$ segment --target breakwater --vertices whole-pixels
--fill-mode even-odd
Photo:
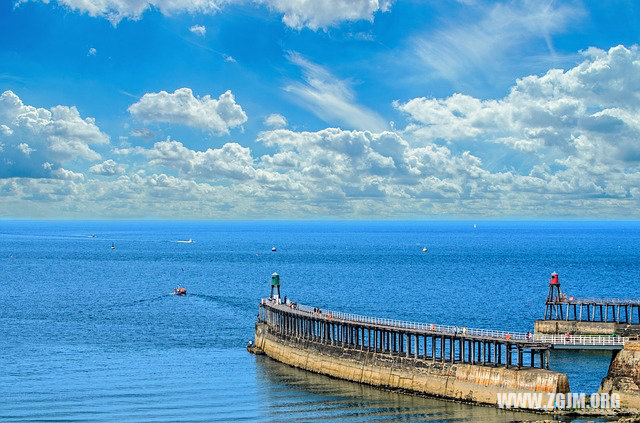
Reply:
[[[477,403],[496,405],[498,392],[526,392],[559,393],[570,392],[566,374],[548,370],[548,346],[528,339],[515,339],[505,333],[441,326],[431,324],[403,322],[325,311],[292,303],[284,304],[275,298],[261,301],[259,318],[255,328],[255,345],[268,356],[283,363],[321,374],[386,388],[397,389],[444,398]]]

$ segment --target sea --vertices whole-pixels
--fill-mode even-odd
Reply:
[[[260,299],[269,295],[271,273],[280,273],[283,293],[296,302],[327,309],[413,321],[525,332],[533,330],[533,321],[543,316],[550,274],[558,271],[563,291],[575,296],[640,298],[640,222],[425,221],[203,221],[0,221],[0,226],[0,421],[242,421],[279,422],[516,421],[545,419],[540,415],[502,410],[392,392],[305,372],[247,352],[245,346],[252,337]],[[568,373],[572,392],[595,392],[610,363],[611,352],[555,352],[551,356],[551,368]],[[171,295],[174,286],[186,287],[188,296]]]

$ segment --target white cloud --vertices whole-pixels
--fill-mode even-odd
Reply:
[[[282,128],[287,126],[287,121],[285,117],[279,114],[270,114],[270,115],[266,117],[264,121],[264,125],[273,128]]]
[[[345,21],[369,20],[373,21],[375,13],[389,11],[392,0],[325,0],[321,1],[311,0],[252,0],[256,4],[261,4],[283,15],[282,20],[287,26],[297,29],[307,27],[315,30],[337,25]],[[218,12],[222,6],[229,4],[242,4],[244,0],[55,0],[58,4],[78,12],[87,14],[93,17],[100,17],[108,19],[113,25],[117,25],[122,19],[139,20],[148,9],[157,9],[165,15],[172,15],[180,13],[203,14],[212,14]],[[38,0],[16,0],[16,5],[29,2]],[[50,0],[39,0],[48,4]]]
[[[76,172],[62,168],[59,168],[52,171],[52,175],[54,178],[73,181],[84,181],[84,176],[82,173]]]
[[[35,149],[28,147],[30,146],[26,143],[19,143],[17,147],[25,156],[29,156]]]
[[[265,4],[271,9],[283,14],[282,21],[291,28],[300,29],[306,27],[315,30],[336,25],[345,21],[367,20],[373,21],[375,12],[387,12],[390,8],[392,2],[388,0],[325,0],[321,1],[313,0],[258,0],[258,2]]]
[[[38,108],[24,104],[17,95],[10,91],[5,91],[0,97],[0,125],[4,128],[0,135],[0,139],[8,146],[16,147],[4,151],[3,158],[5,166],[0,168],[0,177],[15,176],[47,176],[41,163],[48,162],[53,163],[55,168],[61,163],[76,160],[97,160],[101,156],[90,146],[107,144],[110,138],[98,128],[93,118],[82,118],[76,107],[55,106],[50,109]]]
[[[233,63],[237,63],[237,61],[231,56],[224,54],[223,55],[225,62]]]
[[[181,88],[172,93],[161,91],[157,93],[147,93],[140,100],[129,107],[128,111],[135,117],[144,122],[159,122],[174,123],[198,128],[218,134],[228,134],[230,129],[241,125],[247,121],[247,117],[241,106],[237,104],[231,91],[227,91],[219,96],[217,100],[208,95],[201,97],[194,97],[191,88]]]
[[[191,32],[201,37],[205,37],[206,33],[206,27],[203,25],[194,25],[189,28],[190,32]]]
[[[520,177],[520,182],[526,182],[526,189],[536,186],[540,193],[566,193],[577,197],[616,198],[635,197],[634,191],[640,172],[640,121],[637,117],[640,103],[640,54],[637,47],[627,48],[619,46],[606,51],[591,48],[584,53],[585,61],[566,71],[552,69],[542,76],[528,76],[519,80],[506,97],[496,100],[482,100],[459,94],[443,99],[416,98],[404,103],[395,102],[398,109],[408,114],[410,122],[405,131],[406,136],[428,142],[440,140],[454,142],[462,140],[503,144],[528,155],[527,163],[536,163],[527,177]],[[550,166],[557,168],[555,174]]]
[[[244,180],[254,176],[255,171],[250,150],[235,143],[226,143],[219,149],[209,149],[201,152],[188,149],[181,142],[169,140],[155,143],[153,148],[144,153],[151,159],[150,164],[162,166],[180,171],[184,175],[214,179],[223,177],[238,180]]]
[[[88,169],[89,173],[97,175],[108,176],[116,176],[124,174],[125,170],[124,166],[117,163],[111,159],[109,159],[99,164],[95,164]]]
[[[95,56],[97,54],[97,50],[95,48],[91,47],[88,52],[87,55],[88,56]]]
[[[258,141],[279,151],[275,155],[262,157],[261,161],[266,171],[275,172],[284,172],[295,181],[303,185],[313,201],[358,198],[428,197],[441,198],[459,198],[466,195],[465,181],[476,178],[478,174],[489,175],[482,170],[478,159],[467,153],[455,158],[446,147],[438,147],[432,144],[426,147],[413,147],[396,133],[390,132],[373,133],[366,131],[345,131],[334,127],[315,132],[295,132],[287,130],[277,130],[262,133]]]
[[[640,147],[635,140],[640,132],[636,111],[640,108],[640,96],[628,94],[640,91],[640,56],[637,47],[629,49],[619,46],[606,51],[592,49],[584,53],[586,60],[568,71],[552,69],[542,76],[529,76],[518,80],[507,96],[497,100],[482,100],[458,93],[444,99],[428,98],[416,98],[403,103],[396,102],[395,106],[410,116],[410,123],[406,130],[421,139],[454,141],[463,140],[479,140],[505,144],[515,149],[542,154],[551,147],[566,153],[575,153],[577,147],[584,148],[584,140],[588,139],[590,144],[606,145],[613,149],[611,158],[632,158],[639,155]]]
[[[447,216],[466,217],[485,216],[498,217],[521,216],[640,217],[640,51],[620,46],[605,51],[596,49],[585,50],[582,62],[567,70],[550,69],[546,74],[528,76],[516,81],[507,95],[497,99],[481,99],[460,93],[444,98],[417,98],[395,103],[395,107],[409,119],[406,128],[396,131],[347,130],[336,128],[300,132],[280,128],[259,133],[259,156],[245,146],[230,142],[216,148],[197,150],[168,139],[147,148],[125,144],[114,150],[123,164],[108,160],[88,168],[85,174],[64,169],[49,150],[51,135],[86,141],[97,136],[88,121],[63,108],[70,115],[14,104],[18,101],[8,94],[0,105],[0,123],[12,131],[0,131],[0,141],[6,145],[0,156],[0,163],[22,160],[40,168],[40,174],[12,171],[10,175],[0,174],[0,215],[9,216],[11,210],[27,210],[32,215],[131,217],[139,216],[257,218],[292,217],[404,217]],[[87,125],[84,131],[62,129],[78,120]],[[28,158],[19,151],[19,142],[35,149]],[[94,178],[91,174],[112,175],[108,178]]]
[[[286,86],[285,90],[295,95],[300,104],[325,121],[330,124],[340,123],[356,129],[366,129],[374,131],[380,131],[386,129],[386,123],[377,113],[356,103],[354,91],[346,82],[337,78],[324,68],[309,61],[298,53],[290,52],[287,57],[291,62],[300,67],[303,72],[304,83],[297,82]]]
[[[4,125],[0,125],[0,133],[5,136],[10,136],[13,134],[13,130],[8,126],[3,124]]]
[[[226,1],[222,0],[108,0],[56,0],[59,5],[67,7],[72,10],[87,14],[93,17],[100,17],[108,19],[113,25],[117,25],[122,19],[129,19],[136,20],[140,19],[145,12],[152,8],[156,8],[166,15],[172,15],[178,13],[197,13],[212,14],[219,10],[220,5]],[[16,4],[26,3],[31,0],[17,0]],[[40,0],[46,3],[50,0]]]

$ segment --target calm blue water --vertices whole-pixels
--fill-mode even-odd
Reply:
[[[426,420],[511,421],[534,416],[386,392],[293,369],[266,358],[248,355],[243,348],[252,334],[259,298],[268,295],[270,273],[281,273],[284,294],[303,303],[364,314],[466,326],[527,331],[542,314],[549,273],[558,271],[563,289],[575,295],[639,297],[640,223],[585,223],[479,222],[476,231],[470,222],[322,222],[271,222],[249,223],[219,222],[50,222],[0,221],[0,352],[0,420],[70,420],[303,421],[407,421]],[[569,373],[572,391],[594,392],[607,369],[610,353],[554,353],[551,367]],[[185,286],[191,294],[183,299],[168,294],[178,284]],[[193,237],[193,245],[174,242]],[[424,244],[430,248],[427,254],[420,253]]]

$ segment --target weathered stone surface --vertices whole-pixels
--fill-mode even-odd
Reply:
[[[607,376],[602,381],[599,392],[616,393],[620,394],[620,407],[640,412],[640,342],[636,341],[631,341],[626,343],[624,349],[617,353],[611,362]]]
[[[278,361],[310,371],[352,381],[388,388],[399,389],[451,399],[496,405],[498,392],[541,392],[545,393],[570,392],[566,374],[548,370],[528,368],[519,369],[443,362],[389,355],[325,345],[310,341],[287,337],[270,332],[264,323],[256,323],[255,344],[269,356]]]
[[[624,336],[633,336],[638,334],[640,330],[640,325],[619,324],[614,322],[597,322],[548,320],[536,320],[534,324],[534,332],[544,334],[558,334],[563,335],[567,333],[574,335],[602,335],[609,336],[613,333]]]

